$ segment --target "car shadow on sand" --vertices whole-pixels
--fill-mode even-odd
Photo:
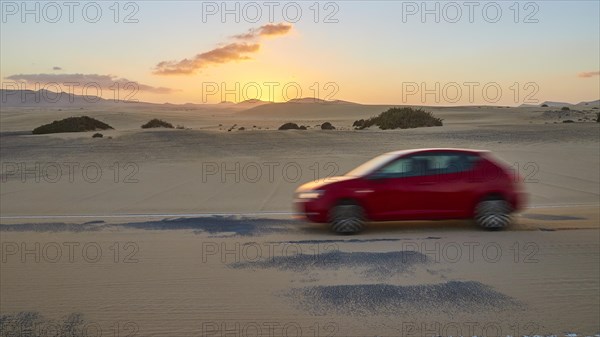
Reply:
[[[257,218],[238,216],[212,216],[208,217],[188,217],[157,219],[133,222],[119,223],[110,223],[100,220],[77,223],[55,222],[22,223],[18,224],[0,224],[0,232],[87,232],[121,228],[145,230],[190,230],[197,234],[207,234],[213,236],[253,236],[280,233],[292,233],[334,237],[353,237],[365,235],[372,235],[379,236],[391,234],[465,231],[474,232],[486,232],[487,230],[477,226],[470,220],[409,221],[385,222],[376,222],[368,223],[363,231],[357,235],[337,234],[333,233],[328,224],[318,224],[296,219]],[[520,224],[517,218],[510,226],[502,231],[545,230],[539,226]],[[555,216],[550,220],[565,220],[564,217]],[[525,214],[524,218],[532,219],[532,217]],[[546,216],[542,220],[549,220]],[[531,214],[536,220],[535,214]]]

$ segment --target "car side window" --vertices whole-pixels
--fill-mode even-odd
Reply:
[[[426,175],[430,174],[430,158],[427,156],[417,155],[419,156],[413,156],[401,158],[389,163],[380,169],[378,171],[378,175],[390,178],[413,177]]]
[[[431,164],[431,174],[442,174],[461,172],[464,165],[463,160],[461,155],[457,154],[438,154],[430,156]]]
[[[411,177],[437,175],[457,173],[467,171],[472,168],[478,157],[471,155],[456,153],[435,153],[433,154],[415,155],[408,157],[398,159],[386,165],[377,172],[382,176],[392,178],[407,177]]]
[[[410,176],[416,177],[417,176],[425,176],[430,175],[434,173],[433,171],[435,167],[435,163],[434,156],[430,155],[416,155],[411,158],[413,163],[411,173],[410,171]]]
[[[467,171],[471,169],[476,161],[477,156],[470,155],[466,154],[452,153],[440,153],[438,154],[434,154],[429,156],[430,163],[429,170],[429,175],[436,175],[457,173]]]
[[[384,166],[383,168],[379,169],[378,173],[383,176],[392,177],[400,177],[405,175],[412,171],[412,158],[400,158]]]

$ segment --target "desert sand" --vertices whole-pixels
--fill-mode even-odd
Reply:
[[[6,316],[5,326],[66,326],[65,317],[72,314],[78,329],[100,328],[105,336],[117,329],[120,335],[161,336],[165,335],[252,336],[322,336],[377,335],[384,336],[464,335],[599,334],[600,268],[600,124],[591,120],[597,110],[587,106],[569,116],[560,115],[557,108],[473,106],[425,108],[444,120],[444,126],[404,130],[352,130],[353,121],[383,112],[388,106],[288,103],[250,107],[123,106],[42,108],[5,107],[0,114],[0,149],[2,173],[0,213],[2,250],[0,312]],[[490,150],[524,177],[530,207],[515,216],[515,224],[503,232],[485,232],[464,221],[371,224],[366,232],[356,237],[333,236],[325,227],[292,219],[292,193],[301,183],[346,172],[374,156],[387,151],[430,147],[476,148]],[[116,128],[103,132],[104,138],[90,138],[94,132],[32,136],[29,132],[39,125],[69,116],[92,116]],[[158,117],[186,129],[142,130],[139,125]],[[311,126],[307,131],[276,131],[285,121]],[[315,126],[329,120],[338,130],[324,131]],[[577,123],[561,123],[572,118]]]

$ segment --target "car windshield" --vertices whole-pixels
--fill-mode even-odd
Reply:
[[[347,173],[346,176],[351,176],[356,177],[363,176],[368,174],[397,157],[398,157],[398,154],[392,153],[388,153],[381,155],[370,160],[364,163]]]

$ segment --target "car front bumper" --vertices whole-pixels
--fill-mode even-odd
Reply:
[[[320,223],[324,223],[328,222],[328,209],[318,199],[314,200],[307,200],[297,199],[294,201],[295,217],[298,218],[306,219],[312,222]]]

